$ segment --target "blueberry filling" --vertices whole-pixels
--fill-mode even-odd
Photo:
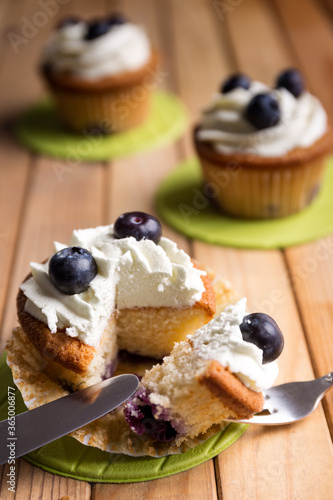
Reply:
[[[156,440],[163,442],[169,442],[173,440],[178,433],[169,420],[167,420],[168,416],[168,412],[164,409],[162,409],[156,405],[150,403],[148,394],[145,388],[140,388],[137,392],[133,399],[126,403],[124,411],[124,416],[132,431],[139,435],[146,435]]]

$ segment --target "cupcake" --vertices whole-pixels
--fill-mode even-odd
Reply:
[[[52,34],[43,52],[41,70],[53,96],[57,113],[62,123],[71,130],[77,132],[89,132],[96,129],[104,133],[123,131],[141,125],[147,118],[150,111],[152,90],[155,85],[154,74],[157,68],[158,58],[156,51],[152,48],[144,29],[129,22],[122,15],[114,15],[109,18],[87,22],[74,18],[64,19]]]
[[[171,240],[162,236],[161,225],[154,216],[140,212],[123,213],[113,224],[74,231],[69,246],[55,242],[54,254],[44,263],[30,263],[31,274],[22,283],[17,298],[17,315],[25,335],[45,360],[45,368],[54,378],[61,380],[74,389],[90,385],[112,374],[117,363],[118,350],[135,355],[159,359],[170,353],[175,342],[183,340],[214,317],[216,310],[226,299],[231,300],[226,288],[193,262],[190,257]]]
[[[301,211],[314,200],[320,190],[326,162],[332,143],[332,133],[325,111],[317,98],[306,91],[301,73],[295,69],[288,69],[279,74],[273,87],[271,88],[257,81],[252,81],[245,75],[239,74],[231,76],[221,86],[220,92],[213,96],[211,104],[203,112],[200,124],[194,129],[194,143],[201,163],[204,179],[213,201],[221,211],[232,216],[263,219],[283,217]]]

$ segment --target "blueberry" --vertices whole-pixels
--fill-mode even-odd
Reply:
[[[283,334],[274,320],[266,314],[262,313],[252,313],[244,317],[240,327],[243,339],[254,344],[258,347],[263,350],[263,364],[264,364],[274,361],[282,352],[284,345],[284,341]]]
[[[149,239],[153,241],[157,244],[161,238],[162,230],[160,222],[154,216],[141,212],[128,212],[119,216],[114,225],[114,238],[119,239],[133,236],[136,240]]]
[[[276,82],[276,88],[281,88],[281,87],[285,88],[297,98],[304,90],[305,87],[303,77],[300,71],[294,68],[289,69],[285,70],[278,75]]]
[[[72,17],[67,17],[63,19],[58,23],[57,28],[59,29],[67,27],[80,23],[81,21],[78,17],[74,16],[70,16]]]
[[[255,95],[250,101],[246,109],[245,114],[245,118],[253,125],[258,129],[263,129],[275,126],[279,122],[281,115],[279,106],[278,102],[272,94],[266,93]]]
[[[152,407],[150,406],[140,407],[140,412],[144,414],[144,418],[140,422],[145,434],[156,440],[163,442],[168,442],[174,439],[178,432],[174,429],[169,421],[161,420],[157,419],[153,416]]]
[[[101,36],[108,32],[110,27],[108,21],[104,20],[98,20],[92,22],[88,24],[88,29],[86,34],[85,37],[86,40],[91,40]]]
[[[225,93],[229,92],[234,89],[240,87],[245,89],[249,89],[251,82],[251,81],[246,75],[242,74],[234,74],[225,80],[222,84],[220,88],[220,93]]]
[[[138,396],[134,399],[127,402],[124,409],[124,416],[127,423],[129,424],[132,431],[139,435],[147,435],[156,440],[166,442],[173,440],[176,436],[177,432],[173,427],[170,421],[160,418],[159,419],[154,416],[156,409],[155,405],[145,404],[141,404],[147,402],[147,398],[144,394],[143,396]]]
[[[109,26],[111,27],[124,24],[127,23],[127,20],[125,16],[119,13],[113,13],[108,19]]]
[[[49,277],[54,286],[63,294],[70,295],[81,293],[88,289],[90,283],[95,277],[98,271],[97,264],[89,251],[80,247],[69,247],[61,250],[52,256],[49,263]]]

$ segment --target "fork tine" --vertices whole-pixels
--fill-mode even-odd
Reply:
[[[265,425],[278,425],[292,423],[300,420],[311,414],[316,408],[321,400],[329,389],[333,388],[333,372],[314,380],[303,382],[295,382],[283,384],[264,391],[265,403],[264,410],[260,413],[247,420],[243,419],[238,420],[232,419],[225,419],[231,422],[252,424]]]

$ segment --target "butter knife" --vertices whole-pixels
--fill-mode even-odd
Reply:
[[[12,418],[0,422],[0,465],[20,457],[97,419],[116,408],[128,399],[137,390],[139,383],[138,378],[130,373],[114,377],[73,393],[29,411],[20,414]]]

